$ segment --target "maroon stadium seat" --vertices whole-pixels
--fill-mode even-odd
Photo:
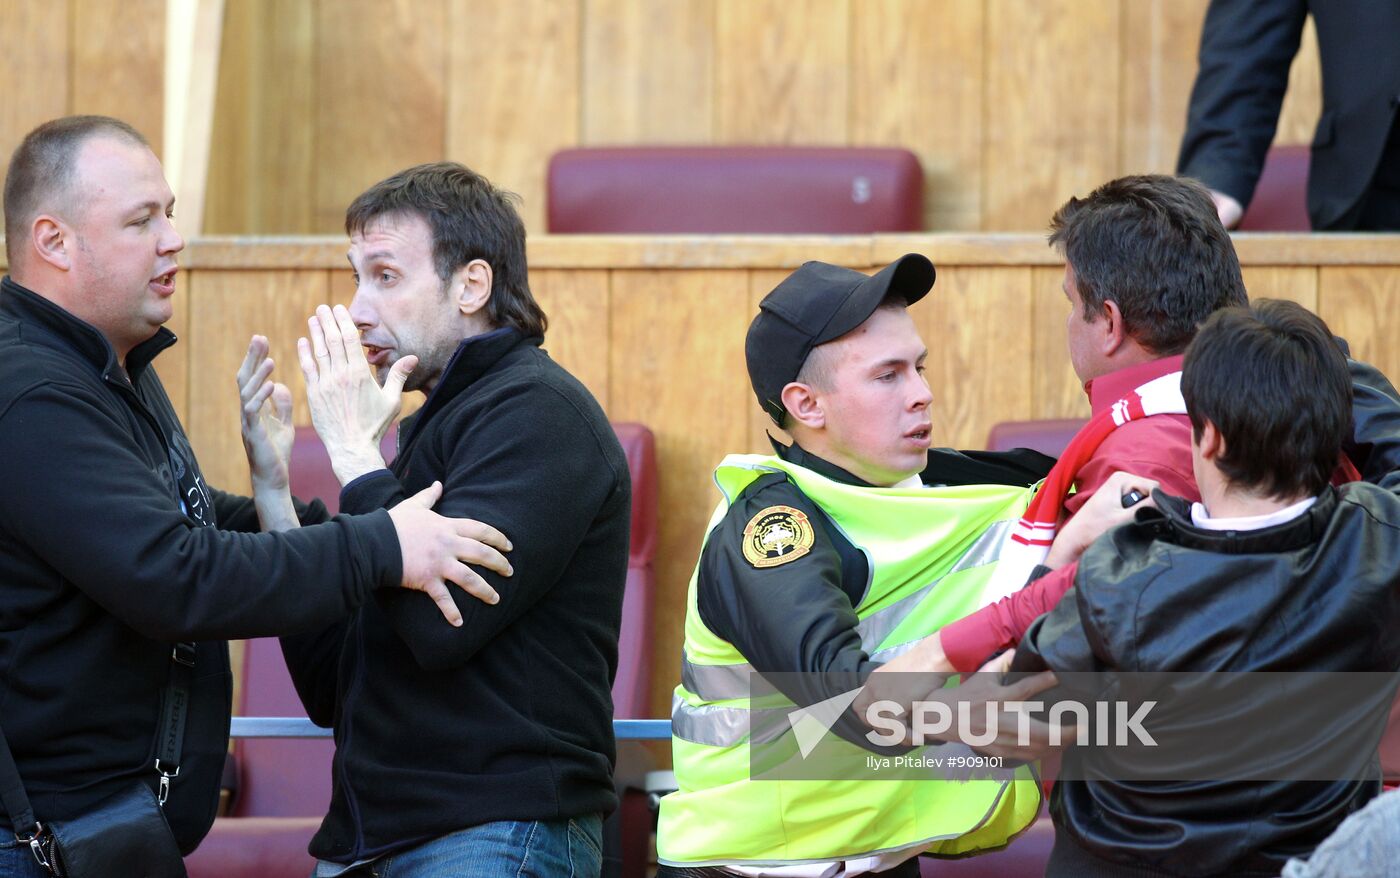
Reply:
[[[991,451],[1006,451],[1016,448],[1030,448],[1052,457],[1059,457],[1068,443],[1087,422],[1085,418],[1071,419],[1008,421],[995,424],[989,431],[986,448]]]
[[[1306,196],[1309,173],[1310,150],[1307,145],[1295,146],[1281,146],[1270,149],[1254,194],[1238,226],[1241,231],[1309,232],[1312,228],[1307,211]]]
[[[877,148],[757,147],[621,147],[567,149],[555,154],[549,164],[547,230],[551,233],[775,233],[860,234],[922,230],[923,174],[915,154],[903,149]]]
[[[657,541],[658,485],[654,434],[646,427],[635,423],[612,423],[628,462],[632,486],[631,532],[627,583],[625,592],[617,675],[612,689],[615,718],[648,718],[651,685],[653,617],[655,583],[653,566]]]
[[[1400,787],[1400,695],[1392,706],[1387,726],[1380,744],[1380,758],[1385,786],[1389,788]]]

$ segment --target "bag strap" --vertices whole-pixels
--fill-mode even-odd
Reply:
[[[17,839],[26,842],[40,833],[42,828],[35,819],[32,807],[25,791],[10,749],[2,729],[0,729],[0,798],[9,816]]]
[[[160,776],[158,802],[162,807],[168,798],[171,781],[179,773],[195,660],[195,643],[181,642],[173,646],[168,682],[162,696],[161,721],[155,742],[154,768]]]
[[[172,648],[170,671],[161,704],[161,721],[155,741],[155,768],[161,778],[158,800],[163,806],[168,796],[171,779],[178,775],[194,669],[195,647],[194,643],[179,643]],[[0,728],[0,800],[10,818],[17,839],[26,842],[43,833],[43,827],[36,819],[6,738]]]

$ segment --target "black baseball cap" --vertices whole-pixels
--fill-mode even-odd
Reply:
[[[780,283],[760,302],[760,311],[750,325],[746,340],[746,361],[752,387],[763,409],[781,426],[785,410],[780,398],[783,387],[795,380],[812,349],[848,333],[865,322],[888,296],[897,296],[910,306],[925,296],[935,283],[935,269],[930,260],[919,254],[907,254],[874,275],[816,261],[807,262]]]

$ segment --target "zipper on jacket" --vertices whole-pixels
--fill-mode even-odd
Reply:
[[[350,780],[348,765],[351,751],[352,713],[351,708],[355,697],[362,686],[364,675],[364,642],[362,617],[358,612],[353,623],[355,646],[355,665],[351,680],[340,708],[340,721],[336,729],[343,732],[337,736],[336,746],[340,756],[338,772],[354,832],[354,841],[351,856],[352,861],[359,858],[365,846],[362,821],[356,798]]]
[[[104,382],[120,390],[137,413],[147,421],[157,436],[167,459],[170,455],[170,447],[168,439],[160,423],[141,397],[135,386],[128,381],[120,381],[105,373],[102,377]]]

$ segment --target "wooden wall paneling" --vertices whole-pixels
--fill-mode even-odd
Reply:
[[[1027,268],[941,266],[933,291],[910,310],[929,349],[925,375],[933,393],[932,416],[934,446],[983,449],[989,428],[1000,420],[1028,418],[1031,409],[1032,331],[1029,302],[1031,270]]]
[[[850,142],[855,145],[908,147],[918,155],[925,174],[925,228],[932,230],[973,230],[981,227],[984,66],[982,60],[984,37],[984,9],[982,4],[953,0],[866,0],[852,8],[851,25],[850,90],[851,113]]]
[[[79,114],[91,113],[113,116],[131,124],[148,139],[157,155],[161,154],[163,135],[163,95],[165,48],[165,0],[84,0],[73,7],[71,97],[68,112]]]
[[[1047,245],[1045,233],[1038,231],[1034,233],[987,233],[931,235],[927,234],[881,234],[873,237],[869,264],[882,267],[910,252],[919,252],[931,259],[936,266],[959,265],[1057,266],[1062,264],[1060,257]]]
[[[615,379],[611,394],[610,417],[644,423],[656,433],[660,468],[660,508],[667,510],[661,518],[657,562],[656,626],[652,716],[668,716],[671,690],[678,680],[687,581],[699,554],[704,527],[718,499],[711,470],[727,453],[745,450],[749,444],[746,413],[752,406],[742,354],[750,294],[747,272],[734,270],[674,271],[622,270],[612,272],[611,373]]]
[[[71,79],[70,70],[71,34],[68,4],[36,0],[11,0],[0,5],[0,90],[10,98],[0,103],[0,175],[6,174],[10,156],[26,134],[43,122],[62,115],[67,111]]]
[[[680,234],[639,236],[600,234],[567,234],[529,238],[526,252],[531,266],[543,268],[612,268],[664,266],[670,268],[746,268],[797,267],[812,258],[838,264],[868,265],[872,247],[871,236],[784,235],[694,235]],[[881,237],[887,239],[903,240],[903,236]]]
[[[1322,107],[1322,83],[1317,38],[1313,19],[1309,17],[1303,32],[1299,51],[1290,69],[1288,87],[1281,110],[1274,144],[1310,144]]]
[[[610,367],[610,293],[608,272],[604,270],[544,270],[531,272],[531,290],[549,318],[544,347],[552,358],[582,382],[593,394],[605,411],[609,411]]]
[[[1400,345],[1395,344],[1400,335],[1400,269],[1379,267],[1325,266],[1319,269],[1318,291],[1320,314],[1335,334],[1347,340],[1353,356],[1374,365],[1393,381],[1400,380]]]
[[[1120,4],[1115,0],[987,0],[986,47],[987,80],[986,99],[987,118],[982,229],[1025,230],[1044,228],[1055,208],[1072,195],[1082,194],[1116,175],[1119,159]]]
[[[1316,313],[1319,307],[1318,286],[1318,269],[1312,267],[1242,266],[1242,273],[1246,290],[1251,300],[1267,298],[1293,300]]]
[[[466,164],[524,199],[520,209],[528,230],[544,231],[546,165],[552,152],[579,143],[580,111],[580,0],[515,0],[509,4],[488,0],[451,0],[449,22],[451,51],[448,56],[447,121],[446,153],[449,158]]]
[[[583,145],[616,144],[704,144],[712,140],[714,113],[715,0],[672,0],[663,4],[647,0],[584,0],[581,128],[578,138]]]
[[[1125,0],[1122,4],[1122,51],[1120,57],[1122,138],[1120,144],[1119,173],[1173,173],[1184,129],[1190,93],[1195,78],[1201,29],[1209,0]]]
[[[1242,265],[1284,265],[1307,266],[1344,265],[1373,265],[1394,267],[1400,264],[1400,236],[1357,232],[1353,233],[1302,234],[1245,233],[1231,235]]]
[[[243,681],[244,664],[247,646],[246,640],[230,640],[229,645],[230,663],[232,679],[232,693],[233,715],[241,715],[241,711],[237,708],[241,701]],[[221,805],[225,795],[222,789],[220,795]],[[230,750],[234,749],[232,739],[230,745]]]
[[[184,214],[183,225],[191,236],[203,234],[219,67],[226,0],[195,0],[191,2],[167,5],[164,80],[163,146],[162,155],[166,174]]]
[[[1068,354],[1066,322],[1071,312],[1071,306],[1063,291],[1063,267],[1036,267],[1031,269],[1031,317],[1033,325],[1032,384],[1032,405],[1030,418],[1047,419],[1089,416],[1089,405],[1081,382],[1075,373]]]
[[[155,362],[155,368],[182,424],[188,425],[189,409],[190,367],[191,347],[188,330],[192,297],[191,289],[197,282],[199,272],[182,272],[177,275],[176,291],[172,300],[173,316],[165,325],[179,339],[177,344],[161,353]]]
[[[798,144],[846,144],[848,140],[848,38],[851,7],[849,0],[718,0],[716,80],[716,140],[727,143]]]
[[[224,37],[221,53],[204,227],[210,234],[306,234],[315,231],[314,212],[315,55],[314,7],[306,3],[288,3],[277,0],[237,0],[227,4]],[[339,232],[340,224],[325,231]]]
[[[313,125],[315,173],[314,231],[333,234],[342,231],[345,208],[359,193],[381,179],[408,166],[443,159],[445,146],[448,18],[445,0],[317,0],[315,11],[316,48]],[[477,40],[456,40],[452,54],[483,61]]]
[[[348,280],[331,285],[332,272],[321,270],[270,270],[240,271],[200,270],[192,292],[188,330],[190,375],[189,414],[185,423],[208,483],[235,493],[249,492],[246,462],[241,443],[235,375],[254,333],[268,336],[275,365],[274,379],[288,385],[294,395],[294,421],[301,426],[310,423],[302,377],[296,354],[296,339],[307,334],[306,320],[318,305],[329,302],[348,303],[353,290]]]

